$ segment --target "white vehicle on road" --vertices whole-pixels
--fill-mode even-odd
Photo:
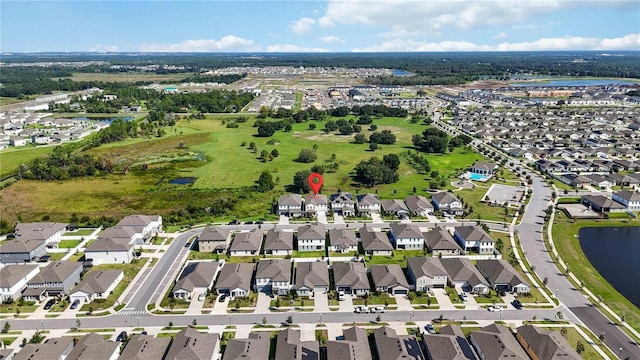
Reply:
[[[504,310],[502,306],[500,305],[493,305],[488,308],[488,310],[491,312],[500,312]]]

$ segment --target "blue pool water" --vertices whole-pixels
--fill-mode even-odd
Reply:
[[[487,175],[483,175],[475,173],[471,173],[470,172],[469,177],[471,180],[480,181],[486,181],[488,177]]]

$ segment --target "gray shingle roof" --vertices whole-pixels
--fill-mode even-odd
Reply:
[[[320,224],[308,224],[298,228],[298,234],[297,238],[300,239],[310,240],[319,239],[325,239],[326,237],[324,225]]]
[[[357,327],[352,327],[344,330],[344,340],[327,341],[327,359],[336,360],[371,360],[372,358],[366,331],[364,329]]]
[[[132,335],[123,351],[118,359],[119,360],[158,360],[163,359],[171,341],[171,338],[167,337],[163,338],[156,338],[150,335],[142,335],[138,334],[136,335]]]
[[[219,335],[214,333],[202,333],[192,328],[187,328],[177,333],[172,342],[166,354],[165,360],[209,360],[213,358],[215,347],[218,341]]]
[[[318,287],[329,287],[329,275],[327,265],[325,262],[299,262],[296,267],[295,278],[295,289],[300,289],[304,287],[311,289]]]
[[[401,286],[406,288],[410,288],[402,269],[399,264],[385,264],[383,265],[370,265],[370,271],[372,280],[375,287],[390,287]]]
[[[410,268],[415,276],[418,278],[424,276],[430,278],[434,278],[434,276],[446,276],[447,274],[444,268],[441,264],[438,258],[432,257],[413,257],[407,259],[407,268]]]
[[[123,270],[94,270],[86,274],[83,279],[76,287],[72,292],[73,293],[79,291],[81,291],[88,294],[103,293],[108,289],[121,274],[123,274]]]
[[[90,333],[80,338],[65,360],[110,360],[113,355],[116,354],[121,343],[110,341],[106,341],[102,336],[95,333]]]
[[[506,260],[500,259],[491,259],[489,260],[479,260],[476,262],[476,266],[482,275],[486,277],[492,285],[499,284],[507,284],[514,286],[521,284],[528,284],[523,278]]]
[[[449,232],[445,229],[441,227],[435,227],[434,229],[428,232],[424,233],[425,241],[426,245],[431,251],[454,250],[462,250],[461,248],[453,238]]]
[[[94,252],[117,251],[128,252],[134,245],[129,244],[127,240],[120,239],[102,238],[98,238],[85,249],[85,252]]]
[[[404,359],[424,360],[425,358],[416,337],[412,335],[397,335],[393,329],[387,326],[383,326],[373,331],[376,349],[377,349],[379,359],[391,360]]]
[[[264,244],[264,251],[289,250],[293,250],[293,233],[280,230],[273,228],[275,229],[270,229],[267,233]]]
[[[202,232],[198,238],[198,241],[226,241],[229,237],[231,232],[229,229],[218,226],[207,226]]]
[[[280,281],[291,282],[291,275],[292,265],[291,260],[285,259],[263,259],[258,262],[256,273],[256,278],[269,278],[273,281]]]
[[[196,288],[209,288],[213,283],[214,278],[220,265],[217,261],[200,261],[196,262],[188,262],[177,281],[174,287],[174,290],[181,289],[188,291],[192,291]]]
[[[420,238],[423,238],[423,235],[419,228],[416,224],[410,223],[401,223],[395,222],[390,225],[391,230],[393,233],[396,239]]]
[[[259,251],[262,242],[263,234],[262,230],[256,229],[252,229],[251,231],[238,233],[235,236],[232,242],[230,247],[230,251]]]
[[[246,339],[230,339],[228,342],[224,352],[223,360],[267,360],[269,356],[270,340],[270,334],[265,332],[259,333],[252,331]]]
[[[15,239],[13,240],[7,241],[0,245],[0,253],[5,253],[9,254],[14,253],[29,253],[41,246],[45,244],[45,240],[26,240],[24,241]]]
[[[320,360],[320,354],[319,343],[316,341],[308,341],[304,342],[300,341],[300,331],[289,328],[279,332],[277,336],[275,353],[276,359],[299,360]]]
[[[404,201],[397,199],[386,199],[382,201],[382,208],[385,213],[392,213],[400,211],[404,211],[408,212],[409,210]]]
[[[255,269],[255,264],[251,263],[226,263],[223,267],[219,274],[215,285],[215,289],[242,289],[249,291],[251,288],[253,273]]]
[[[160,220],[160,216],[156,215],[130,215],[121,219],[117,224],[119,226],[147,226],[152,222],[156,222]]]
[[[528,360],[529,356],[525,352],[509,329],[501,325],[493,324],[482,328],[481,330],[472,332],[470,336],[480,349],[486,360],[499,360],[505,358],[516,360]]]
[[[36,222],[34,223],[20,223],[16,225],[15,231],[16,239],[25,241],[30,239],[37,240],[46,240],[58,232],[66,230],[68,223],[42,222]]]
[[[432,199],[436,200],[441,204],[447,204],[458,201],[457,202],[461,201],[452,193],[448,192],[440,192],[432,195]]]
[[[356,235],[355,231],[343,228],[339,229],[329,229],[329,241],[331,246],[343,246],[341,247],[355,246],[358,244]]]
[[[492,242],[494,242],[493,238],[489,235],[479,226],[475,225],[476,226],[462,226],[456,227],[456,232],[466,241]]]
[[[471,286],[473,287],[480,284],[483,284],[488,287],[488,283],[482,275],[469,259],[465,258],[441,258],[440,262],[446,271],[450,281],[457,282],[468,281]]]
[[[367,230],[364,226],[360,231],[360,236],[364,252],[365,251],[392,251],[393,247],[386,233]]]
[[[337,287],[349,287],[352,289],[370,289],[370,287],[365,266],[362,262],[335,262],[333,265],[333,270],[335,285]]]
[[[279,197],[278,204],[280,206],[301,206],[302,202],[302,198],[300,194],[296,194],[288,193],[290,194],[286,194]]]
[[[40,344],[27,344],[14,356],[13,360],[49,360],[62,358],[63,354],[73,346],[73,337],[63,337],[61,338],[51,338]]]
[[[407,207],[412,213],[418,213],[424,211],[424,210],[431,211],[435,208],[433,206],[430,202],[426,197],[419,195],[408,195],[405,200]]]
[[[9,288],[13,286],[26,277],[30,273],[34,270],[38,268],[38,265],[30,265],[7,265],[0,269],[0,288]]]
[[[40,270],[40,272],[29,281],[29,284],[51,283],[64,282],[72,274],[79,269],[82,269],[82,263],[78,262],[75,262],[59,260],[60,261],[55,261],[49,264],[45,267]]]
[[[553,331],[542,329],[532,325],[524,325],[517,329],[518,336],[522,338],[521,343],[525,348],[530,350],[537,356],[539,360],[551,360],[560,358],[570,360],[579,360],[581,357],[562,336],[558,331]]]

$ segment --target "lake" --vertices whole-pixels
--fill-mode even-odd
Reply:
[[[640,84],[640,83],[631,81],[615,79],[562,79],[564,80],[558,79],[560,80],[554,80],[543,82],[537,82],[515,83],[511,84],[512,86],[517,87],[553,87],[576,86],[595,86],[618,85],[629,85]]]
[[[636,306],[640,307],[640,276],[640,267],[638,263],[640,256],[640,226],[634,227],[603,227],[581,228],[579,232],[579,238],[582,249],[588,259],[597,271],[618,291]]]

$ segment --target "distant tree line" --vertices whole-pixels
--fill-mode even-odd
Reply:
[[[241,74],[233,74],[211,75],[203,75],[199,74],[188,77],[180,81],[183,82],[204,83],[213,82],[229,84],[233,83],[242,79],[246,77],[248,73],[243,73]]]

